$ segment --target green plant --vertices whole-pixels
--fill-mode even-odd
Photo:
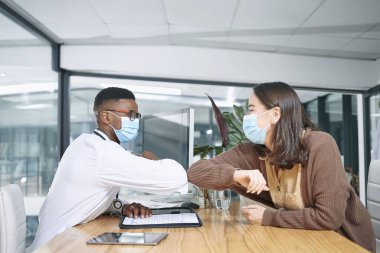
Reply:
[[[211,102],[214,114],[217,124],[222,140],[222,145],[220,146],[211,145],[195,146],[194,149],[194,155],[200,155],[202,159],[207,156],[207,154],[213,153],[217,155],[241,143],[247,142],[248,140],[245,135],[242,128],[242,124],[244,115],[244,110],[242,106],[233,105],[233,112],[225,112],[221,113],[219,109],[211,97],[207,95]]]

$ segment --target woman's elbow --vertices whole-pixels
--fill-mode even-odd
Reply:
[[[187,177],[189,182],[195,185],[201,186],[202,183],[205,175],[206,175],[208,170],[204,170],[205,167],[201,165],[201,161],[196,162],[198,163],[192,165],[187,171]]]
[[[187,172],[187,178],[190,183],[196,184],[196,181],[195,181],[197,177],[195,176],[194,175],[191,170],[191,168],[189,168],[189,170]]]
[[[343,225],[344,221],[344,215],[338,215],[334,214],[336,215],[322,215],[320,218],[320,223],[319,221],[322,230],[331,230],[336,231]]]

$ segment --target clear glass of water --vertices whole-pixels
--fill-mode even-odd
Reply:
[[[230,189],[226,189],[224,190],[216,191],[216,189],[213,193],[213,195],[215,206],[218,209],[225,209],[223,210],[229,209],[230,204],[231,200],[231,193]]]

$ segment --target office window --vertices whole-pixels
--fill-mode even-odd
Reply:
[[[370,120],[369,124],[370,130],[370,145],[371,159],[378,160],[380,159],[380,94],[376,94],[369,97],[369,110]]]
[[[231,110],[233,104],[244,105],[250,93],[251,93],[253,88],[216,86],[159,82],[126,80],[120,79],[101,78],[79,77],[75,76],[70,79],[71,85],[70,99],[71,113],[70,119],[71,135],[71,141],[84,132],[90,133],[96,126],[92,108],[94,99],[97,93],[102,89],[106,87],[117,86],[124,87],[133,91],[135,95],[139,107],[139,111],[143,116],[156,113],[172,111],[184,108],[191,107],[195,110],[194,145],[216,144],[222,142],[214,119],[210,101],[205,93],[209,94],[215,101],[222,111]],[[130,149],[141,152],[141,133],[138,138],[132,143],[128,144]]]
[[[142,116],[161,112],[177,110],[183,108],[190,107],[195,108],[194,145],[205,145],[210,144],[217,145],[221,145],[221,140],[209,99],[207,98],[206,93],[212,97],[222,112],[233,111],[232,105],[235,104],[241,106],[245,109],[248,98],[252,93],[252,87],[225,86],[199,85],[190,84],[144,81],[138,81],[121,79],[86,77],[72,76],[70,80],[70,119],[71,141],[76,138],[83,132],[89,133],[96,127],[95,118],[93,112],[93,101],[97,93],[102,89],[106,87],[117,86],[128,88],[134,92],[139,106],[139,110]],[[310,112],[313,120],[318,120],[318,107],[317,98],[329,93],[312,91],[296,90],[303,103],[306,103],[308,112]],[[138,152],[141,151],[141,133],[137,139],[131,144],[130,148]],[[336,109],[333,108],[331,103],[329,110],[333,113]],[[332,96],[330,100],[335,100]],[[335,120],[333,116],[330,117]]]
[[[2,57],[0,59],[0,115],[1,119],[0,126],[0,185],[15,183],[20,184],[25,196],[39,196],[47,194],[58,160],[57,151],[57,74],[51,70],[51,48],[4,16],[0,15],[0,22],[2,26],[2,31],[0,35],[0,49]]]
[[[321,94],[316,98],[304,104],[307,113],[317,128],[329,133],[335,140],[341,153],[341,157],[345,170],[347,178],[355,190],[358,195],[359,193],[359,174],[358,151],[358,135],[357,102],[357,95],[337,93],[324,93],[326,94]]]
[[[305,103],[305,110],[311,121],[315,124],[317,124],[318,120],[318,101],[319,100],[315,99],[309,102]]]
[[[14,183],[20,185],[25,197],[27,220],[27,246],[33,239],[37,224],[36,219],[37,211],[41,204],[42,197],[46,195],[51,184],[58,162],[57,142],[58,138],[57,113],[57,74],[51,70],[51,47],[0,13],[0,127],[0,186]]]

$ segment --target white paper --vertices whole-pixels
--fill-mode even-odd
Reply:
[[[135,198],[133,199],[128,199],[128,203],[132,203],[134,202],[139,203],[143,205],[152,209],[163,208],[177,207],[180,205],[177,203],[172,203],[158,202],[149,200],[145,200],[140,198]]]
[[[179,214],[170,214],[152,215],[151,217],[147,218],[131,218],[125,217],[123,223],[125,225],[138,225],[159,224],[165,224],[192,223],[198,223],[198,221],[197,217],[195,213],[181,213]]]

